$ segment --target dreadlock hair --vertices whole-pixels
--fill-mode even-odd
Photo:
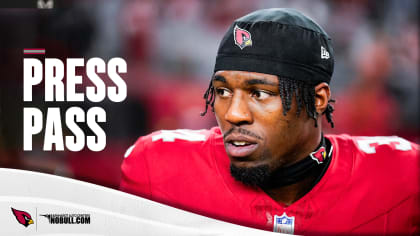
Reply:
[[[283,78],[278,77],[279,83],[279,91],[282,102],[283,108],[283,115],[286,115],[291,108],[292,101],[294,96],[296,97],[297,105],[297,113],[298,117],[303,107],[305,106],[307,115],[314,120],[316,128],[317,126],[317,118],[319,114],[316,112],[315,105],[315,85],[297,80],[287,78]],[[210,81],[210,84],[203,97],[206,103],[205,106],[205,111],[200,114],[203,116],[207,113],[209,104],[211,107],[214,113],[215,90],[213,86],[212,81]],[[332,114],[334,110],[332,104],[336,100],[330,99],[325,110],[322,114],[325,114],[327,120],[330,124],[333,129],[334,127],[334,123],[332,119]]]

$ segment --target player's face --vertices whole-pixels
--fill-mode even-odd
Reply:
[[[214,106],[216,118],[224,137],[225,150],[230,159],[233,166],[239,168],[267,167],[270,172],[280,167],[284,167],[297,161],[307,155],[308,151],[312,151],[313,144],[307,141],[314,136],[314,121],[307,116],[304,109],[298,117],[296,113],[296,101],[293,101],[291,110],[284,117],[283,113],[282,102],[279,92],[277,76],[259,73],[239,71],[217,71],[214,76],[213,80],[216,96]]]

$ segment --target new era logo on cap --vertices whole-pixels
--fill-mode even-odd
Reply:
[[[330,55],[328,51],[322,46],[321,47],[321,59],[329,59],[330,57]]]

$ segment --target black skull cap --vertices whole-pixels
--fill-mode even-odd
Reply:
[[[223,38],[218,49],[214,71],[229,70],[255,72],[270,74],[314,84],[325,82],[329,83],[333,74],[334,64],[333,47],[332,49],[331,40],[327,33],[316,23],[312,19],[293,9],[281,8],[275,8],[260,10],[253,12],[234,21]]]

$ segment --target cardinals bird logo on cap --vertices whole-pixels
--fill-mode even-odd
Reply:
[[[31,224],[34,224],[34,222],[30,214],[24,211],[17,210],[13,208],[11,208],[13,213],[16,218],[16,219],[18,222],[26,227]]]
[[[242,50],[244,48],[248,46],[252,46],[252,41],[250,32],[249,32],[246,30],[239,28],[236,24],[233,32],[235,44]]]

